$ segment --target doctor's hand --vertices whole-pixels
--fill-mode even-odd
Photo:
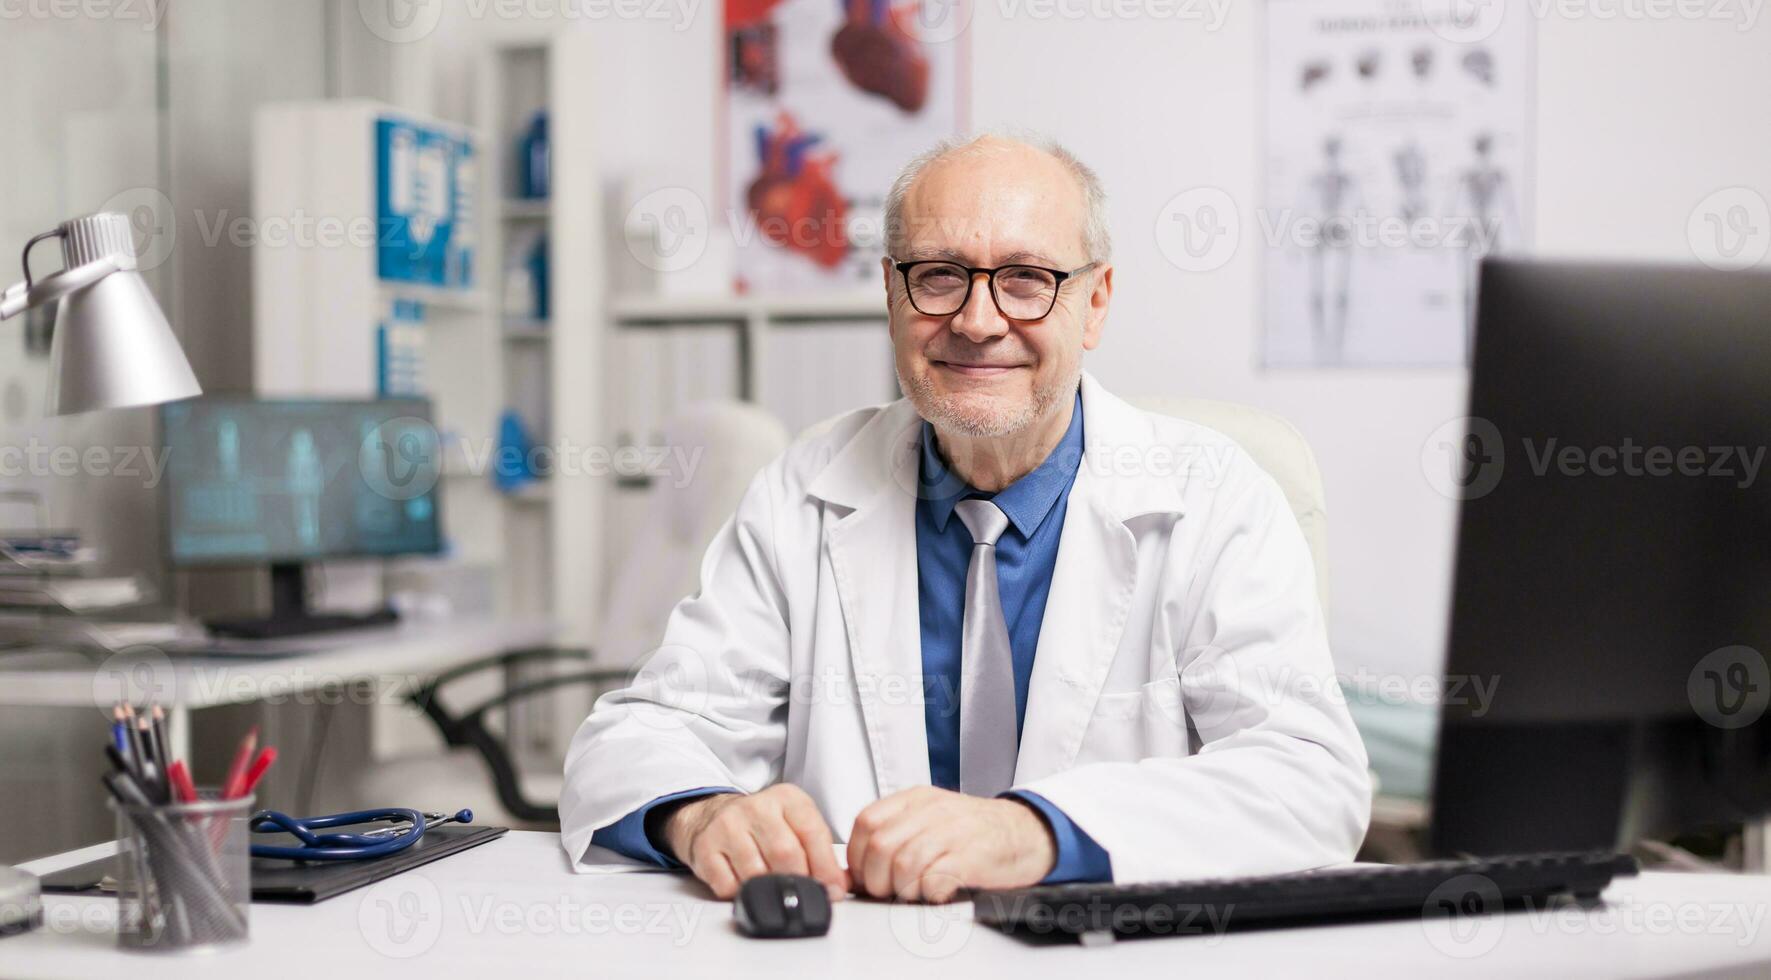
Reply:
[[[752,794],[724,793],[692,800],[671,813],[663,827],[664,840],[675,855],[722,900],[734,898],[742,881],[768,873],[808,874],[826,885],[833,899],[845,898],[849,889],[848,875],[836,862],[832,835],[818,807],[802,788],[782,782]]]
[[[876,897],[937,903],[950,901],[961,888],[1008,888],[1034,885],[1050,873],[1056,862],[1056,844],[1043,818],[1030,806],[1018,800],[983,798],[923,785],[877,800],[858,814],[848,845],[849,873],[858,892]]]

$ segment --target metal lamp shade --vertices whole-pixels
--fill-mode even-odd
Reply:
[[[107,275],[94,284],[60,298],[52,346],[48,413],[58,415],[161,403],[196,396],[202,391],[165,317],[148,288],[137,272],[130,268]]]

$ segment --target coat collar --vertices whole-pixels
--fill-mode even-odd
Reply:
[[[1086,450],[1078,475],[1109,513],[1121,522],[1149,514],[1182,513],[1182,486],[1185,478],[1154,479],[1150,476],[1168,464],[1149,416],[1104,389],[1091,373],[1083,372],[1081,382]],[[809,495],[824,502],[853,509],[887,501],[888,488],[913,500],[918,488],[922,420],[908,399],[903,397],[875,413],[837,453],[809,486]]]
[[[1151,418],[1107,392],[1086,372],[1081,381],[1086,449],[1070,494],[1051,595],[1075,600],[1047,602],[1031,681],[1016,776],[1020,783],[1068,768],[1076,758],[1123,631],[1137,579],[1137,543],[1124,522],[1151,514],[1181,515],[1181,480],[1156,465],[1162,461]],[[826,543],[848,637],[859,702],[880,796],[930,782],[924,710],[918,698],[905,694],[922,690],[914,512],[919,483],[922,421],[906,398],[875,412],[808,486],[809,496],[848,511],[827,524]]]

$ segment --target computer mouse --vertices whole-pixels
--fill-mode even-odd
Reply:
[[[754,938],[795,938],[821,936],[827,933],[831,919],[831,903],[825,885],[812,877],[787,874],[768,874],[751,878],[742,884],[735,901],[735,918],[741,933]]]

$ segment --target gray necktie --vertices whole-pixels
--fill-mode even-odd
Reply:
[[[999,592],[995,543],[1009,523],[1005,514],[991,501],[972,499],[958,502],[954,511],[970,532],[974,543],[967,572],[963,627],[961,688],[960,773],[961,791],[967,794],[990,797],[1009,789],[1013,783],[1018,745],[1015,686],[1011,645]]]

